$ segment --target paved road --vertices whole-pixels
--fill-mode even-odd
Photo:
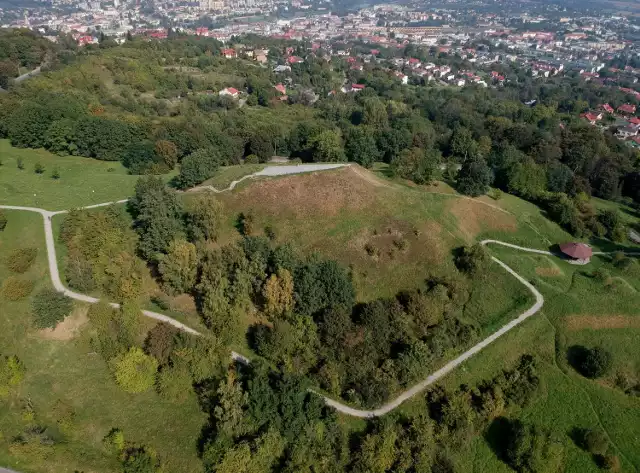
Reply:
[[[427,378],[403,392],[393,400],[374,410],[365,410],[355,409],[331,399],[324,398],[326,403],[342,413],[356,417],[367,418],[380,417],[394,410],[404,402],[422,392],[428,387],[446,375],[487,346],[538,312],[544,304],[544,297],[535,287],[499,259],[492,257],[493,261],[497,263],[524,285],[534,296],[536,300],[534,304],[523,313],[477,344],[427,377]],[[497,244],[533,253],[550,254],[541,250],[526,248],[495,240],[485,240],[480,243],[484,246],[491,244]]]
[[[271,177],[298,174],[335,169],[351,165],[347,163],[336,163],[334,164],[304,164],[296,165],[274,166],[268,166],[260,171],[244,176],[237,180],[232,181],[228,187],[223,189],[218,189],[210,185],[197,186],[188,190],[187,192],[199,192],[204,190],[208,190],[217,193],[226,192],[232,190],[241,182],[245,180],[257,177]]]
[[[39,66],[33,70],[21,75],[18,77],[13,79],[14,83],[18,84],[29,78],[39,75],[41,72],[41,66]]]

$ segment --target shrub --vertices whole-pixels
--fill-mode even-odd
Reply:
[[[35,260],[38,251],[37,248],[19,248],[12,251],[7,258],[5,262],[9,270],[15,273],[24,273],[29,269]]]
[[[509,422],[509,430],[505,438],[506,446],[504,453],[504,459],[516,472],[523,473],[554,472],[560,470],[564,456],[563,444],[550,432],[534,425],[526,425],[518,420]]]
[[[17,158],[17,168],[20,170],[24,170],[25,166],[24,167],[24,162],[22,158]]]
[[[490,194],[490,196],[493,200],[497,200],[496,201],[501,199],[503,195],[503,191],[499,189],[495,188]]]
[[[121,430],[117,428],[113,428],[103,439],[103,443],[106,448],[118,454],[124,450],[125,446],[125,439],[124,434]]]
[[[145,352],[150,355],[155,357],[162,366],[167,363],[174,347],[174,337],[178,330],[172,326],[166,323],[159,323],[149,331],[145,340],[144,347]]]
[[[606,286],[610,286],[612,283],[612,278],[610,272],[603,268],[598,268],[593,272],[593,276],[595,280],[602,284]]]
[[[251,236],[254,231],[254,217],[252,211],[248,211],[248,212],[240,214],[239,219],[239,225],[242,235],[247,236]]]
[[[39,328],[53,328],[68,315],[72,308],[73,304],[71,300],[62,294],[52,289],[46,289],[35,295],[32,306],[35,326]]]
[[[157,360],[153,357],[145,354],[140,348],[134,347],[126,353],[117,356],[110,361],[111,366],[117,383],[123,390],[129,393],[140,393],[146,391],[153,385],[158,365]]]
[[[485,248],[479,244],[472,245],[474,246],[460,248],[454,262],[458,268],[472,276],[482,273],[488,268],[491,260]]]
[[[40,163],[36,163],[34,166],[34,172],[37,174],[43,174],[45,170],[44,166]]]
[[[595,347],[591,349],[578,346],[570,347],[569,354],[569,360],[573,367],[584,376],[588,378],[595,379],[603,376],[609,372],[612,366],[612,356],[608,351],[600,347]]]
[[[4,231],[7,225],[8,221],[6,214],[1,208],[0,211],[0,231]]]
[[[51,176],[52,179],[56,180],[60,179],[61,176],[58,168],[57,167],[53,169]]]
[[[5,356],[0,358],[0,398],[8,396],[9,391],[12,387],[16,386],[22,382],[26,370],[22,362],[18,358],[17,356]]]
[[[245,164],[259,164],[260,161],[258,156],[254,154],[250,154],[244,159]]]
[[[190,188],[212,177],[218,169],[221,159],[220,155],[216,151],[209,149],[200,149],[185,157],[182,162],[179,175],[176,179],[178,186],[182,189]]]
[[[154,473],[159,470],[160,466],[156,453],[151,449],[144,446],[126,449],[122,461],[123,473]]]
[[[166,366],[157,374],[156,385],[157,392],[163,397],[174,402],[184,402],[192,390],[192,378],[188,367],[185,362],[178,362],[171,366]]]
[[[266,226],[264,229],[265,234],[269,240],[273,241],[276,240],[277,236],[275,230],[272,226]]]
[[[20,278],[12,277],[8,277],[4,282],[2,286],[2,292],[5,299],[11,301],[16,301],[28,296],[32,292],[34,285],[32,281]]]
[[[584,448],[589,452],[595,455],[604,455],[607,451],[609,447],[609,442],[604,432],[599,429],[593,429],[585,431],[583,439]]]

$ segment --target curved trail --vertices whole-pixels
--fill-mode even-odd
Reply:
[[[535,304],[522,314],[435,372],[419,383],[406,390],[393,400],[374,410],[362,410],[353,408],[333,399],[320,394],[328,405],[345,414],[362,418],[369,418],[382,416],[392,411],[404,402],[418,394],[453,370],[465,361],[539,311],[544,304],[544,297],[535,287],[499,259],[492,257],[493,260],[529,289],[536,299]],[[64,286],[61,280],[58,266],[51,220],[51,216],[67,212],[63,211],[53,212],[37,208],[0,205],[0,208],[34,212],[43,215],[49,270],[52,283],[56,290],[73,299],[89,303],[96,303],[100,299],[71,291]],[[172,318],[160,313],[143,310],[143,315],[153,319],[167,323],[179,329],[199,336],[199,332]],[[527,248],[496,240],[483,240],[480,245],[496,244],[526,252],[551,255],[549,251]],[[248,364],[251,360],[238,353],[232,351],[232,358],[237,361]],[[84,208],[95,208],[114,204],[110,202]],[[109,303],[116,308],[120,306],[115,303]]]
[[[534,296],[536,300],[533,306],[489,336],[453,360],[449,362],[422,381],[403,392],[393,400],[374,410],[363,410],[352,408],[334,400],[324,397],[326,403],[342,413],[356,417],[365,418],[379,417],[389,413],[406,401],[420,393],[480,351],[539,311],[544,303],[544,297],[535,287],[503,262],[492,256],[492,260],[498,264],[525,286]],[[526,248],[495,240],[485,240],[479,243],[484,246],[491,244],[496,244],[509,247],[528,252],[546,254],[551,254],[542,250]]]
[[[527,310],[492,334],[449,362],[420,382],[404,391],[394,399],[380,407],[372,410],[364,410],[356,409],[316,392],[323,398],[326,404],[347,415],[363,418],[370,418],[382,416],[392,411],[406,401],[420,393],[480,351],[539,311],[544,303],[544,297],[535,287],[511,268],[497,258],[492,256],[493,260],[526,287],[535,296],[535,303]],[[67,210],[57,211],[48,211],[40,208],[0,205],[4,209],[35,212],[43,216],[50,278],[56,290],[73,299],[89,303],[97,303],[99,299],[72,291],[65,287],[61,280],[57,260],[51,218],[55,215],[69,212]],[[273,176],[300,173],[323,169],[333,169],[344,165],[314,165],[311,170],[306,166],[278,166],[268,167],[257,173],[251,174],[231,183],[229,187],[221,191],[214,189],[215,193],[231,190],[244,179],[257,176]],[[199,336],[199,332],[172,318],[160,313],[144,310],[142,314],[150,318],[167,323],[181,330]],[[495,244],[524,252],[548,255],[554,255],[550,251],[528,248],[496,240],[487,239],[480,242],[483,246]],[[251,363],[249,359],[239,353],[231,352],[232,359],[245,364]],[[97,208],[127,201],[122,200],[115,202],[110,202],[83,207],[83,209]],[[120,307],[115,303],[109,303],[114,307]],[[601,251],[593,254],[606,254]]]
[[[194,187],[184,192],[190,192],[210,191],[216,193],[221,193],[233,190],[239,183],[247,179],[259,177],[271,177],[298,174],[318,171],[329,170],[352,166],[347,163],[336,163],[334,164],[305,164],[295,165],[273,166],[268,166],[260,171],[244,176],[237,180],[232,181],[228,187],[223,189],[218,189],[210,185],[202,185]]]

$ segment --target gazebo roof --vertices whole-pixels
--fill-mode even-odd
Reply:
[[[560,244],[560,250],[566,255],[576,259],[588,259],[593,255],[593,250],[587,245],[583,243],[579,243],[571,242],[571,243]]]

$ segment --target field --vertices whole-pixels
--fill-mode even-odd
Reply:
[[[61,157],[42,150],[21,149],[12,147],[8,140],[0,140],[0,158],[2,162],[0,169],[0,204],[37,207],[49,210],[61,210],[124,199],[132,195],[138,176],[129,175],[120,162],[110,162],[74,156]],[[36,164],[44,165],[44,173],[38,174],[33,171]],[[18,159],[22,160],[25,169],[20,170],[17,165]],[[59,179],[52,179],[52,173],[57,169],[59,173]],[[168,181],[174,174],[165,175]]]
[[[26,365],[26,377],[18,391],[0,405],[0,465],[16,468],[24,473],[74,471],[109,472],[120,471],[117,459],[102,447],[102,438],[114,427],[121,428],[130,441],[148,444],[157,450],[170,471],[198,471],[201,466],[196,454],[196,444],[205,419],[194,397],[181,404],[166,402],[152,391],[137,395],[125,394],[113,381],[105,363],[91,348],[88,341],[91,328],[84,323],[84,307],[78,305],[73,315],[53,333],[32,329],[29,297],[13,303],[2,297],[0,301],[0,318],[2,325],[0,339],[1,355],[17,355]],[[32,213],[8,211],[9,224],[4,232],[0,232],[0,254],[3,259],[13,249],[19,247],[38,247],[38,254],[34,264],[23,277],[35,282],[33,294],[49,285],[41,217]],[[34,424],[47,427],[47,432],[59,442],[44,457],[33,452],[20,455],[8,455],[10,440]],[[61,429],[58,409],[60,405],[69,406],[74,415],[71,425]],[[35,420],[26,420],[24,406],[34,406]],[[4,281],[10,275],[3,261],[0,265],[0,281]],[[142,323],[142,333],[154,325],[145,319]]]
[[[541,249],[573,238],[543,216],[539,208],[516,197],[468,199],[459,196],[443,182],[426,188],[388,179],[380,167],[375,174],[354,166],[348,169],[244,182],[235,191],[219,195],[227,215],[220,245],[240,237],[235,227],[239,213],[254,214],[254,235],[275,233],[275,244],[290,242],[303,254],[319,253],[350,266],[360,302],[394,295],[399,291],[421,285],[427,277],[455,275],[451,250],[489,237]],[[576,428],[604,427],[622,462],[622,472],[640,470],[640,400],[625,394],[614,384],[617,372],[640,375],[640,359],[636,351],[640,337],[640,275],[615,268],[608,257],[596,257],[589,267],[576,267],[551,256],[523,254],[510,249],[492,246],[489,251],[536,285],[546,298],[542,311],[494,343],[443,380],[441,384],[451,389],[495,376],[502,369],[513,365],[524,352],[537,354],[542,385],[539,396],[522,411],[504,413],[549,427],[561,435],[566,446],[566,472],[585,473],[600,471],[594,461],[571,440],[569,433]],[[120,427],[129,440],[149,444],[159,452],[169,471],[197,471],[201,468],[195,446],[205,419],[194,398],[182,404],[169,403],[152,392],[139,395],[126,395],[115,385],[103,360],[93,353],[88,341],[92,329],[83,318],[83,306],[52,334],[34,330],[30,322],[29,298],[13,303],[0,298],[2,354],[18,354],[28,368],[24,384],[0,409],[0,463],[24,471],[117,471],[118,463],[102,446],[101,440],[112,427]],[[470,297],[462,315],[480,325],[484,337],[532,304],[529,292],[495,264],[486,279],[469,284]],[[9,227],[0,234],[0,256],[17,247],[39,247],[37,261],[25,276],[37,283],[33,293],[49,284],[40,215],[9,211]],[[53,437],[62,440],[47,459],[7,453],[10,440],[30,425],[22,415],[25,404],[34,405],[37,424],[49,427]],[[581,376],[567,363],[567,349],[573,345],[602,346],[613,352],[614,367],[610,375],[594,382]],[[494,454],[481,431],[477,437],[456,456],[458,470],[474,472],[511,472]],[[209,183],[220,188],[260,167],[226,167]],[[70,405],[76,414],[71,428],[60,429],[56,405]],[[400,412],[413,413],[425,407],[420,396],[402,406]],[[601,267],[608,271],[611,279],[603,283],[591,276],[594,269]],[[168,313],[191,324],[196,313]],[[122,190],[114,186],[107,200],[123,198]],[[60,204],[51,208],[69,207],[72,197],[60,196]],[[363,428],[363,422],[342,417],[354,429]],[[0,283],[10,275],[6,267],[0,263]],[[123,172],[108,175],[129,179]],[[632,214],[627,216],[629,224],[636,222]],[[152,324],[147,320],[142,327],[148,329]]]
[[[509,414],[543,425],[557,432],[565,441],[567,456],[565,462],[567,472],[594,472],[601,471],[589,455],[575,445],[569,434],[574,428],[604,428],[622,462],[622,471],[636,471],[640,466],[640,438],[637,431],[640,421],[640,399],[625,394],[615,386],[615,377],[619,372],[637,376],[640,371],[640,359],[637,348],[640,338],[640,319],[639,274],[632,275],[614,268],[608,258],[597,258],[586,268],[573,266],[551,257],[519,254],[507,249],[491,249],[494,254],[533,282],[547,299],[542,311],[464,365],[444,382],[447,387],[454,388],[461,384],[470,384],[494,375],[498,366],[507,366],[524,353],[535,353],[541,361],[540,372],[543,383],[542,395],[523,411]],[[613,367],[609,375],[595,381],[589,380],[576,372],[567,361],[567,350],[574,345],[589,347],[602,346],[613,354]],[[510,471],[493,453],[481,435],[461,457],[460,464],[463,471]],[[600,266],[611,273],[612,280],[609,286],[593,279],[591,273]],[[417,409],[415,403],[406,407]]]

